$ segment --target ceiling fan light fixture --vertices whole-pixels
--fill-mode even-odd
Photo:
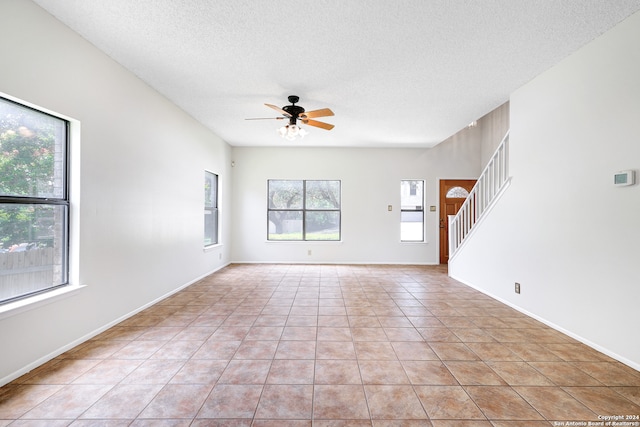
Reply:
[[[285,138],[290,141],[295,140],[298,136],[302,138],[308,133],[306,130],[296,125],[287,124],[289,125],[281,127],[278,131],[281,137]]]

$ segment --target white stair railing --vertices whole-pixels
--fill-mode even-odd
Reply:
[[[509,180],[509,158],[508,154],[509,144],[509,133],[508,131],[474,186],[469,195],[456,215],[449,222],[449,259],[453,256],[464,240],[470,233],[473,226],[475,225],[505,187]]]

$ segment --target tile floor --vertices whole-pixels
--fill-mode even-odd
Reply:
[[[533,427],[599,421],[598,415],[640,415],[640,373],[472,289],[449,278],[441,266],[231,265],[114,327],[0,389],[0,426],[311,426]]]

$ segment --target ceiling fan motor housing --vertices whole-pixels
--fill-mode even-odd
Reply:
[[[299,96],[291,95],[287,98],[292,105],[284,106],[282,109],[291,115],[290,120],[290,125],[296,125],[296,120],[300,117],[298,116],[306,111],[302,106],[293,105],[299,101]]]

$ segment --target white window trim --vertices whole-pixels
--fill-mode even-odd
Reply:
[[[337,211],[340,215],[340,239],[336,240],[288,240],[268,239],[269,233],[267,228],[267,238],[264,242],[271,243],[277,243],[281,244],[286,243],[303,243],[307,244],[312,243],[340,243],[343,241],[342,222],[343,209],[342,204],[342,179],[267,179],[267,199],[269,196],[269,181],[299,181],[303,182],[303,192],[307,181],[338,181],[340,184],[340,207],[336,210],[327,210],[330,211]],[[303,216],[305,212],[314,210],[305,208],[304,205],[306,196],[303,196],[303,208],[299,210]],[[267,221],[269,220],[269,211],[277,211],[280,209],[269,209],[269,203],[267,200]]]
[[[422,222],[422,240],[402,240],[402,234],[400,231],[399,242],[402,245],[408,244],[411,245],[423,245],[428,244],[427,235],[427,221],[426,198],[426,187],[427,183],[426,179],[420,178],[414,179],[401,179],[401,183],[404,181],[422,181],[422,211],[423,215]],[[401,195],[400,208],[400,216],[402,213],[402,197]],[[400,224],[402,224],[402,220],[400,220]]]
[[[69,167],[68,187],[69,195],[69,249],[68,284],[28,297],[0,305],[0,320],[44,306],[75,295],[87,285],[80,285],[79,263],[80,243],[79,235],[80,231],[80,167],[81,127],[80,121],[7,94],[0,91],[0,96],[18,103],[68,121],[69,125],[69,155],[68,159]]]
[[[12,302],[4,304],[0,306],[0,320],[44,306],[52,303],[75,295],[82,289],[86,287],[82,285],[67,285],[46,292]]]
[[[222,248],[224,245],[221,243],[218,243],[214,244],[206,246],[203,247],[203,252],[210,252],[217,249]]]
[[[210,169],[204,169],[205,173],[210,173],[216,175],[217,179],[216,180],[217,189],[216,187],[216,200],[218,216],[216,225],[217,229],[217,242],[212,244],[203,246],[203,252],[209,252],[218,248],[223,245],[222,239],[221,216],[221,178],[221,174]]]

